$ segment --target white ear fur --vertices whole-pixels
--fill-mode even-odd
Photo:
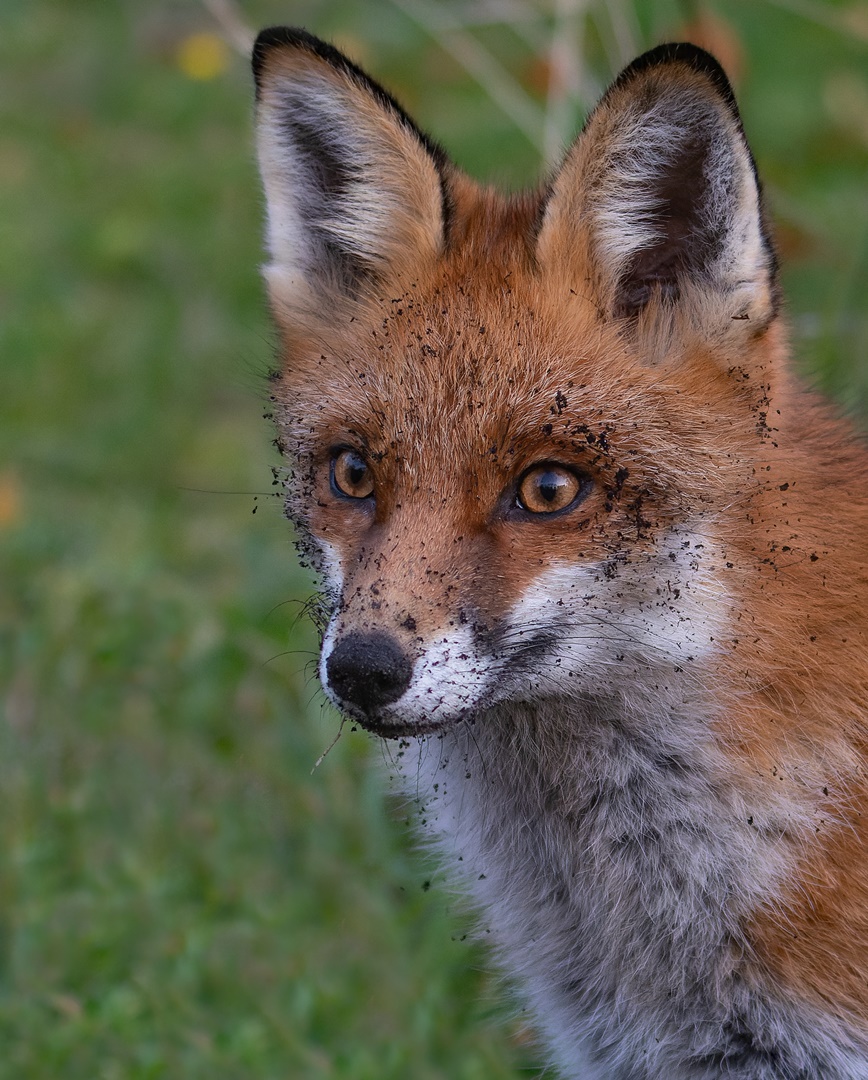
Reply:
[[[264,270],[276,308],[308,309],[324,301],[358,296],[374,283],[391,277],[409,264],[434,258],[442,248],[444,235],[443,158],[384,91],[335,50],[302,31],[279,28],[261,33],[254,48],[254,68],[257,84],[257,146],[267,206],[267,244],[271,261]]]
[[[632,64],[610,88],[566,158],[552,186],[538,241],[539,262],[565,270],[578,251],[592,269],[598,301],[608,314],[628,318],[640,315],[651,299],[662,297],[673,302],[690,290],[724,299],[729,319],[766,321],[774,310],[774,257],[764,226],[756,172],[728,83],[714,59],[691,45],[676,45],[657,48]]]

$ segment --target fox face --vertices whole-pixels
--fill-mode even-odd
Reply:
[[[667,687],[677,696],[724,632],[735,598],[726,570],[734,540],[716,522],[722,505],[753,500],[775,353],[773,258],[765,232],[753,166],[725,78],[712,59],[693,47],[665,47],[629,68],[600,105],[549,186],[538,194],[509,198],[479,188],[452,166],[381,89],[338,53],[301,32],[267,31],[257,45],[260,156],[268,204],[271,263],[265,270],[286,359],[276,388],[281,442],[293,466],[287,506],[323,579],[330,612],[319,675],[336,705],[383,735],[419,735],[447,727],[506,700]]]
[[[385,735],[430,731],[508,698],[647,682],[649,674],[687,668],[714,643],[725,588],[714,565],[720,541],[712,532],[708,487],[689,475],[715,451],[685,428],[686,402],[677,414],[650,378],[645,393],[625,393],[612,378],[612,357],[631,363],[616,339],[589,326],[578,361],[559,342],[558,312],[543,313],[527,298],[494,298],[487,315],[450,304],[449,317],[472,329],[446,341],[436,299],[411,294],[398,302],[416,308],[394,333],[388,313],[370,336],[385,338],[378,374],[370,375],[371,358],[346,357],[354,382],[325,402],[299,398],[292,406],[316,448],[310,458],[297,457],[302,505],[294,514],[311,539],[333,596],[333,613],[325,636],[321,669],[323,684],[336,703]],[[676,463],[666,449],[680,434],[682,450]],[[700,431],[713,421],[703,415]]]

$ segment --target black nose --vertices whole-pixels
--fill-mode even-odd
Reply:
[[[347,635],[336,647],[326,661],[326,669],[329,687],[346,705],[353,705],[367,714],[373,713],[380,707],[398,700],[409,686],[412,675],[412,664],[395,640],[385,633],[375,632],[367,634],[355,632]]]

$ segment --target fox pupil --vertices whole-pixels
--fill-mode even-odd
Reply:
[[[563,478],[553,473],[544,473],[539,480],[538,488],[538,492],[543,499],[548,503],[556,502],[562,489],[565,486]]]

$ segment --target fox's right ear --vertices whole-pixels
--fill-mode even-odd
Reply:
[[[331,319],[342,303],[350,307],[411,265],[416,267],[435,257],[443,249],[448,201],[445,155],[421,133],[392,98],[339,51],[301,30],[279,27],[262,31],[253,48],[253,69],[256,82],[258,155],[267,204],[267,244],[271,261],[264,271],[277,320],[291,325],[317,323],[317,311],[328,311]]]

